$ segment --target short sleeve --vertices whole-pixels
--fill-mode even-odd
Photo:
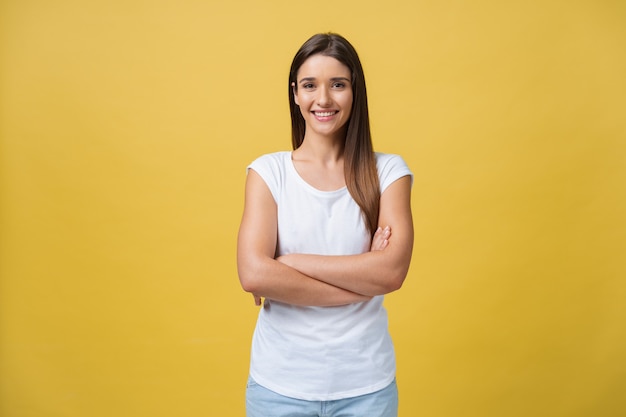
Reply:
[[[255,160],[247,167],[246,172],[252,169],[260,175],[268,187],[275,201],[278,201],[279,194],[284,170],[281,161],[282,157],[281,153],[276,153],[272,154],[267,154],[259,157]]]
[[[400,178],[406,176],[411,176],[411,185],[413,182],[413,175],[408,166],[400,155],[376,153],[377,169],[378,169],[381,193],[385,191],[387,187]]]

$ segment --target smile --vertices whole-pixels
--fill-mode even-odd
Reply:
[[[335,111],[328,111],[326,112],[314,112],[315,116],[318,117],[329,117],[334,115],[339,112]]]

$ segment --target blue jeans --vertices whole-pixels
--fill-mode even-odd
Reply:
[[[310,401],[295,399],[278,394],[259,385],[251,378],[249,378],[246,391],[246,417],[397,417],[398,409],[398,392],[395,380],[385,388],[379,391],[361,396],[330,401]]]

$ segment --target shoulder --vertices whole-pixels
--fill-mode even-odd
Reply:
[[[410,176],[412,182],[413,175],[410,169],[404,160],[400,155],[375,152],[376,161],[380,184],[381,194],[391,183],[404,176]]]
[[[291,151],[282,151],[262,155],[257,158],[247,166],[247,172],[251,169],[255,171],[263,180],[270,190],[276,200],[280,188],[286,175],[286,171],[291,160]]]
[[[403,165],[408,167],[404,160],[400,155],[387,153],[375,152],[375,156],[378,169],[387,167]]]
[[[284,171],[291,159],[291,151],[282,151],[281,152],[277,152],[265,154],[257,158],[247,166],[247,170],[252,169],[254,170],[262,176],[267,175],[276,175]]]
[[[278,152],[270,153],[259,156],[248,165],[248,168],[253,168],[254,170],[256,166],[260,166],[264,167],[269,166],[281,166],[286,164],[286,161],[289,161],[291,157],[291,151],[280,151]]]

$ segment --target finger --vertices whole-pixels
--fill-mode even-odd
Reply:
[[[388,225],[384,229],[379,226],[374,235],[371,246],[370,250],[373,251],[380,250],[384,250],[387,246],[389,242],[388,241],[391,235],[391,229]]]
[[[383,232],[382,228],[379,227],[376,231],[373,237],[370,250],[372,251],[377,250],[379,250],[383,240]]]
[[[379,227],[378,227],[372,237],[373,242],[377,237],[379,237],[382,231],[383,230]]]

